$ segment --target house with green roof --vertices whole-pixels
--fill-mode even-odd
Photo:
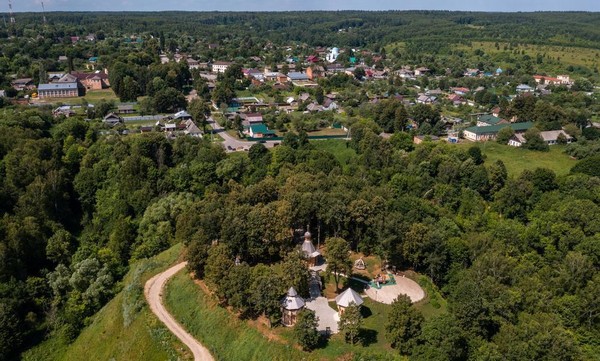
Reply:
[[[511,127],[515,133],[523,133],[529,129],[533,126],[533,122],[525,122],[521,123],[500,124],[487,126],[476,126],[465,129],[463,133],[464,138],[469,140],[476,141],[481,141],[494,140],[500,130],[506,127]]]
[[[253,124],[249,125],[247,129],[247,133],[250,137],[255,138],[263,138],[275,136],[276,132],[272,130],[269,130],[267,126],[265,124],[261,123],[256,123],[258,124]]]
[[[490,114],[485,114],[487,115],[482,115],[478,118],[477,125],[482,127],[485,126],[491,126],[501,124],[509,124],[509,122],[508,121],[498,117]]]

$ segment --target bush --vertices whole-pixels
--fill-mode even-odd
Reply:
[[[299,345],[306,351],[310,351],[317,347],[319,340],[320,336],[317,330],[318,322],[318,318],[312,310],[304,309],[298,315],[297,323],[294,327],[294,336]]]
[[[600,156],[593,156],[585,159],[580,162],[571,169],[571,173],[581,173],[586,174],[591,176],[600,177]]]

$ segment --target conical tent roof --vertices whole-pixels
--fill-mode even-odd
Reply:
[[[302,309],[305,305],[305,301],[299,296],[298,295],[296,291],[293,287],[289,288],[287,296],[282,300],[282,307],[287,310],[297,310]]]
[[[353,303],[358,306],[362,305],[364,301],[363,300],[361,296],[355,291],[351,288],[349,288],[335,298],[336,304],[339,306],[343,307],[347,307],[351,305]]]

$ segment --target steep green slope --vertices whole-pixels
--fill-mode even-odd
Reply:
[[[95,315],[90,323],[73,343],[67,344],[64,340],[57,336],[52,337],[22,355],[22,359],[26,361],[41,360],[71,361],[88,360],[142,360],[146,361],[181,360],[191,359],[189,352],[151,313],[145,301],[143,294],[143,286],[146,280],[175,262],[179,257],[182,246],[178,245],[153,258],[135,263],[123,282],[123,289],[104,307]]]

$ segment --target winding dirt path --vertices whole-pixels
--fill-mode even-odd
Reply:
[[[144,293],[151,310],[165,325],[171,332],[187,346],[191,349],[195,361],[215,361],[208,350],[182,327],[166,309],[162,302],[162,293],[164,286],[169,279],[184,268],[188,262],[182,262],[153,277],[146,282],[144,289]]]

